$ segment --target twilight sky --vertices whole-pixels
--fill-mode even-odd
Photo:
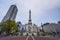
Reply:
[[[31,9],[32,13],[32,21],[35,25],[36,24],[40,26],[42,21],[42,23],[45,23],[47,22],[52,23],[60,21],[60,0],[0,0],[0,23],[1,21],[6,14],[10,6],[10,5],[14,4],[17,5],[18,11],[16,19],[16,21],[21,21],[22,23],[23,24],[28,23],[29,15],[29,9]]]

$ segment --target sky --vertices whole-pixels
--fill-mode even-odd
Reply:
[[[31,9],[32,19],[32,23],[35,24],[39,25],[40,27],[41,23],[43,24],[49,22],[50,23],[54,23],[60,21],[60,0],[0,0],[0,22],[1,22],[3,18],[6,14],[9,9],[10,6],[14,4],[17,6],[18,10],[16,18],[16,22],[21,21],[22,24],[28,23],[29,15],[29,9]]]

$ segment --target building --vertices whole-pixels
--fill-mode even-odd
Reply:
[[[17,22],[17,24],[19,32],[25,32],[25,24],[24,26],[21,22]]]
[[[8,20],[13,20],[14,22],[17,14],[17,12],[18,10],[16,5],[11,5],[8,11],[2,20],[0,24]],[[0,30],[1,32],[1,28],[2,28],[0,25]]]
[[[14,20],[14,22],[17,14],[17,12],[18,10],[16,5],[11,5],[7,13],[4,17],[2,21],[0,22],[4,22],[8,20]]]
[[[2,20],[0,24],[1,24],[6,21],[9,20],[15,21],[15,20],[18,10],[16,5],[11,5],[8,11]],[[0,25],[0,33],[2,28]]]
[[[35,24],[33,24],[33,32],[40,32],[40,31],[39,27]]]
[[[60,23],[48,23],[50,24],[43,25],[43,28],[44,32],[51,32],[60,33]]]

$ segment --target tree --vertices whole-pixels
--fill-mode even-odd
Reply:
[[[0,35],[1,33],[1,22],[0,24]]]
[[[1,31],[6,33],[7,34],[14,33],[18,31],[18,28],[16,22],[11,20],[7,20],[6,22],[2,23],[2,30]]]

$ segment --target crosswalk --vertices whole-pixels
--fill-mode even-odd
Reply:
[[[33,36],[27,36],[26,40],[35,40]]]

